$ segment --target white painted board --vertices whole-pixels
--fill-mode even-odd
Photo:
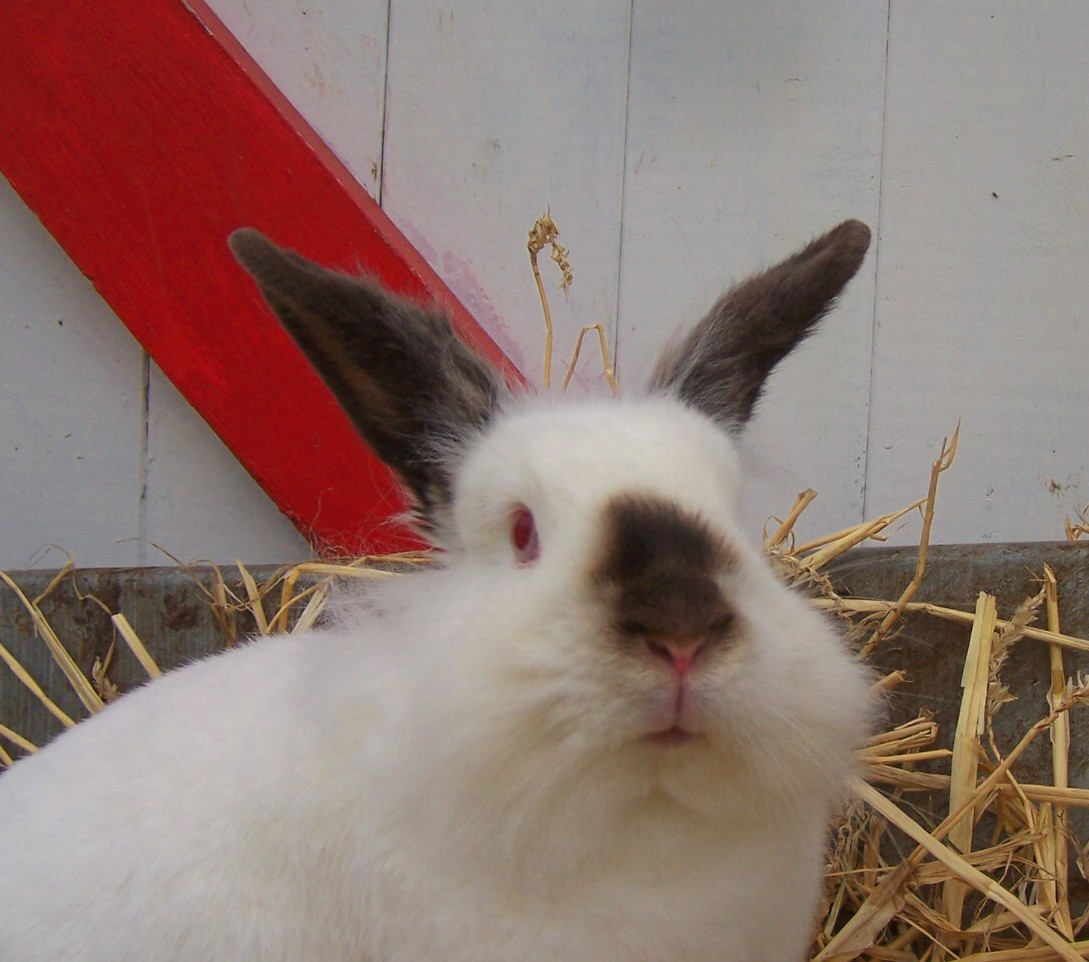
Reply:
[[[907,500],[918,490],[942,437],[962,418],[960,454],[942,489],[934,536],[940,541],[1041,540],[1062,538],[1064,518],[1089,501],[1089,106],[1085,53],[1089,48],[1089,8],[1079,3],[946,3],[926,1],[892,5],[891,30],[868,485],[868,508]]]
[[[137,344],[6,181],[0,177],[0,508],[0,566],[14,568],[35,566],[60,567],[66,551],[82,566],[136,564],[139,550],[131,539],[139,537],[143,473],[144,399],[141,352]]]
[[[732,282],[785,256],[848,216],[877,225],[886,26],[885,5],[850,0],[836,3],[685,4],[636,3],[633,31],[621,272],[620,374],[625,383],[641,384],[668,332],[697,320]],[[788,512],[796,492],[810,485],[820,493],[803,520],[801,533],[830,531],[860,520],[866,449],[874,260],[871,255],[836,311],[813,338],[775,373],[745,441],[754,482],[747,494],[748,523],[756,533],[769,514]]]
[[[557,288],[559,275],[545,253],[540,259],[556,327],[555,370],[560,380],[580,324],[602,323],[614,340],[619,250],[630,2],[617,0],[588,4],[573,0],[543,4],[529,0],[489,0],[453,5],[431,1],[392,5],[383,194],[384,209],[533,383],[541,384],[544,339],[542,315],[526,251],[526,235],[538,216],[550,208],[572,262],[574,281],[567,303]],[[579,367],[581,390],[605,392],[598,359],[588,353]]]
[[[1082,64],[1089,45],[1089,6],[1071,2],[801,2],[540,4],[478,0],[458,5],[341,0],[212,0],[220,16],[530,378],[539,384],[543,341],[540,311],[525,251],[525,231],[547,206],[560,226],[576,275],[569,303],[557,293],[554,266],[542,257],[557,324],[556,375],[581,323],[605,323],[628,389],[638,384],[670,331],[697,318],[730,282],[779,258],[844,217],[858,216],[877,228],[877,244],[835,315],[774,377],[749,438],[751,529],[809,484],[821,491],[801,529],[803,536],[901,505],[920,495],[941,438],[963,417],[961,456],[943,484],[934,539],[967,541],[1060,538],[1063,519],[1088,502],[1089,210],[1089,91]],[[0,567],[56,563],[37,554],[42,544],[60,543],[83,565],[155,562],[149,539],[188,559],[290,560],[303,555],[302,542],[197,417],[146,362],[122,326],[4,183],[0,192],[0,535]],[[577,391],[604,393],[595,358],[587,354]]]

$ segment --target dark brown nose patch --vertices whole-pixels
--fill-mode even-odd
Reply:
[[[668,501],[651,496],[626,495],[613,499],[604,510],[604,550],[593,572],[594,581],[612,606],[614,626],[625,636],[698,638],[727,634],[734,615],[722,592],[720,579],[736,561],[728,545],[712,532],[703,520]]]

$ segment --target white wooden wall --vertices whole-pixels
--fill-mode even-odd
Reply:
[[[747,441],[752,530],[807,485],[821,491],[802,533],[835,528],[918,497],[942,438],[962,418],[961,456],[944,483],[935,534],[939,542],[1061,538],[1063,519],[1089,500],[1089,6],[1075,0],[1023,3],[980,0],[781,0],[654,2],[650,0],[464,0],[212,0],[220,16],[505,349],[534,378],[540,373],[540,313],[525,254],[525,231],[550,206],[577,274],[569,302],[552,299],[564,351],[581,322],[604,321],[611,334],[622,381],[635,386],[676,324],[694,320],[730,281],[787,253],[844,217],[858,216],[874,226],[876,242],[862,272],[821,332],[780,368]],[[306,555],[302,540],[167,382],[5,182],[0,185],[0,566],[56,565],[58,544],[84,566],[164,563],[157,544],[183,559],[287,561]],[[591,356],[578,390],[602,390]]]

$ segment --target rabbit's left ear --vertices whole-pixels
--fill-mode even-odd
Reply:
[[[848,220],[817,239],[795,255],[736,286],[720,300],[688,336],[659,359],[649,389],[673,393],[736,433],[749,419],[766,380],[775,365],[811,332],[861,265],[870,242],[870,228],[856,220]]]
[[[450,444],[466,438],[489,422],[506,391],[498,374],[456,337],[447,318],[382,290],[373,283],[322,268],[289,251],[280,248],[253,229],[242,229],[232,234],[228,243],[237,260],[255,279],[265,299],[347,413],[357,430],[383,461],[397,472],[415,497],[424,523],[434,526],[451,503],[451,465],[443,455]]]

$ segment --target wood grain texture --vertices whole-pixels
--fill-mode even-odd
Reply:
[[[360,518],[387,517],[402,508],[391,480],[353,432],[327,391],[258,299],[222,245],[227,232],[242,224],[255,224],[320,261],[345,267],[357,260],[401,293],[445,303],[461,333],[483,351],[500,360],[500,353],[365,193],[202,4],[159,0],[142,5],[139,17],[120,0],[55,15],[54,4],[19,2],[5,8],[0,43],[10,55],[0,60],[0,84],[5,92],[0,120],[0,168],[174,382],[293,521],[318,545],[332,552],[411,544],[403,531],[387,525],[365,530]]]
[[[668,332],[697,320],[730,283],[797,250],[815,235],[852,216],[877,227],[886,25],[885,6],[852,0],[834,3],[695,4],[683,7],[636,3],[633,32],[621,275],[620,373],[622,382],[641,382]],[[811,485],[822,494],[806,514],[804,529],[833,529],[861,520],[866,444],[874,256],[872,252],[838,307],[817,333],[775,372],[746,439],[754,481],[747,498],[750,526],[755,532],[770,513],[788,511],[796,491]]]
[[[1044,540],[1062,537],[1063,517],[1089,501],[1089,381],[1086,377],[1089,337],[1089,125],[1084,53],[1089,47],[1089,12],[1083,4],[1051,2],[1039,4],[894,4],[891,24],[887,130],[868,491],[871,506],[900,502],[923,481],[928,462],[959,416],[963,421],[957,463],[944,482],[934,531],[939,541]]]
[[[580,324],[602,322],[613,339],[617,285],[630,1],[618,0],[587,4],[572,0],[543,4],[529,0],[492,0],[456,5],[427,0],[416,3],[395,3],[392,8],[383,195],[384,208],[534,384],[540,384],[544,340],[541,311],[527,258],[526,234],[538,216],[550,208],[572,260],[575,278],[567,303],[557,287],[559,275],[545,253],[540,260],[556,324],[555,372],[560,380]],[[579,390],[606,394],[596,353],[588,352],[579,366]]]

